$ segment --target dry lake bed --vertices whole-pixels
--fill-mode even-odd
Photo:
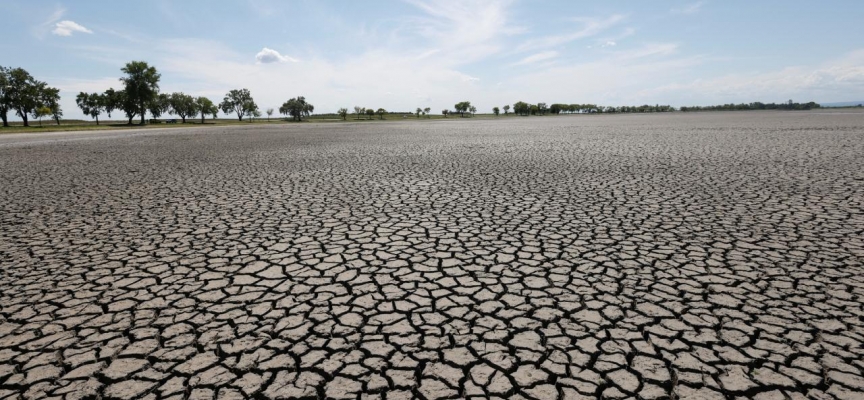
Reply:
[[[517,118],[263,125],[139,131],[0,136],[0,398],[236,399],[241,398],[437,399],[445,398],[577,399],[662,398],[699,399],[863,399],[864,390],[864,112],[824,111],[812,112],[758,112]]]

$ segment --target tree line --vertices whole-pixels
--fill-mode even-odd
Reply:
[[[733,104],[732,103],[712,106],[694,106],[680,107],[680,111],[684,112],[693,111],[732,111],[755,110],[808,110],[821,108],[821,105],[812,101],[807,103],[798,103],[790,100],[785,103],[764,103],[760,102]]]
[[[110,88],[101,93],[79,93],[74,101],[84,114],[94,119],[98,126],[100,115],[105,114],[110,118],[113,111],[122,111],[130,124],[137,116],[144,125],[148,112],[155,120],[166,114],[178,116],[184,124],[188,118],[200,117],[203,124],[208,115],[215,119],[220,111],[226,114],[235,114],[240,122],[245,116],[250,120],[261,117],[262,113],[248,89],[231,89],[218,104],[203,96],[195,97],[181,92],[161,93],[159,85],[161,75],[154,67],[143,61],[131,61],[120,70],[125,75],[119,79],[123,87],[119,90]],[[24,126],[29,126],[29,118],[52,117],[58,125],[63,113],[59,103],[59,90],[36,79],[24,69],[0,67],[0,116],[4,126],[8,126],[8,114],[13,112],[21,118]],[[533,105],[519,100],[511,106],[493,107],[492,111],[497,117],[503,109],[505,115],[512,113],[522,116],[571,113],[648,113],[677,111],[673,106],[659,104],[651,105],[611,107],[592,104],[568,104],[539,102]],[[799,103],[790,100],[785,103],[764,103],[760,102],[706,106],[692,106],[680,107],[680,111],[783,110],[808,110],[822,107],[815,102]],[[303,95],[287,100],[279,109],[279,113],[295,121],[301,121],[312,114],[314,107]],[[445,118],[456,113],[461,117],[476,115],[477,109],[469,100],[454,104],[454,111],[445,108],[441,113]],[[377,114],[380,120],[389,112],[383,108],[354,106],[355,119],[371,119]],[[417,108],[413,115],[430,117],[431,107]],[[347,121],[349,110],[341,107],[336,114]],[[265,110],[269,120],[274,111],[271,107]]]

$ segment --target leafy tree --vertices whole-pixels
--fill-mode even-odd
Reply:
[[[42,126],[42,118],[46,116],[48,116],[52,114],[52,109],[46,106],[38,106],[33,112],[33,114],[34,118],[38,118],[40,127]]]
[[[185,123],[186,118],[194,116],[198,114],[198,105],[196,100],[193,96],[180,92],[175,92],[170,95],[168,102],[171,113],[180,117],[183,123]]]
[[[103,95],[96,93],[89,94],[81,91],[76,97],[76,105],[81,109],[82,113],[95,119],[98,126],[99,124],[99,115],[103,112],[105,100]]]
[[[369,120],[371,120],[375,113],[375,110],[372,108],[367,108],[365,112],[368,117]]]
[[[503,108],[505,115],[509,113],[510,107],[511,109],[510,105],[507,105],[503,106]]]
[[[380,108],[376,110],[376,113],[379,115],[379,119],[383,120],[384,119],[384,115],[388,113],[387,112],[385,109],[381,108]]]
[[[470,112],[472,116],[473,117],[477,110],[478,109],[474,106],[470,106],[469,109]]]
[[[110,119],[111,117],[111,113],[117,109],[121,109],[121,104],[120,97],[117,93],[113,88],[110,88],[101,95],[102,99],[102,107]]]
[[[16,111],[17,115],[22,118],[23,126],[29,126],[28,116],[35,113],[36,109],[45,106],[45,95],[47,91],[54,88],[48,88],[45,82],[38,81],[24,69],[20,68],[15,68],[6,70],[6,85],[4,91],[4,96],[7,109]]]
[[[156,119],[160,118],[164,114],[172,112],[171,103],[171,97],[167,94],[157,94],[149,103],[148,108],[153,118]]]
[[[536,105],[537,109],[537,112],[541,115],[545,115],[545,114],[548,109],[548,107],[546,103],[541,102]]]
[[[427,107],[423,109],[424,113],[427,117],[428,118],[429,118],[429,114],[431,110],[431,107]]]
[[[251,116],[254,118],[250,118],[250,124],[254,119],[255,118],[259,118],[263,115],[257,107],[253,110],[252,109]]]
[[[530,107],[527,103],[520,101],[515,103],[514,102],[513,109],[514,113],[516,113],[520,115],[527,115],[530,111]]]
[[[219,109],[209,98],[201,96],[195,99],[196,106],[196,110],[200,113],[201,119],[201,123],[204,124],[206,115],[212,115],[215,120],[218,113]]]
[[[458,112],[459,112],[461,117],[464,117],[464,113],[469,111],[469,109],[471,105],[470,101],[464,101],[462,102],[456,103],[454,107],[457,113]]]
[[[303,116],[309,116],[314,110],[314,106],[306,101],[304,96],[299,96],[286,101],[279,109],[280,113],[284,115],[290,115],[295,121],[301,121]]]
[[[268,117],[268,122],[269,122],[271,117],[274,112],[274,109],[272,108],[267,108],[266,111],[266,113]]]
[[[362,108],[358,106],[354,106],[354,111],[356,115],[356,119],[359,120],[361,115],[365,113],[365,108]]]
[[[416,116],[419,120],[422,111],[423,111],[420,107],[416,108]]]
[[[60,97],[59,93],[59,89],[50,87],[44,87],[42,92],[40,94],[42,104],[50,109],[52,118],[54,119],[57,125],[60,125],[60,120],[63,115],[62,109],[59,103]]]
[[[9,89],[9,72],[7,68],[0,66],[0,118],[4,127],[8,127],[8,113],[11,108],[10,106]]]
[[[447,118],[448,113],[449,115],[449,110],[445,109],[443,110],[442,111],[442,115],[445,117],[443,118]]]
[[[339,116],[343,118],[343,122],[344,121],[347,119],[348,109],[346,108],[340,108],[337,113]]]
[[[160,75],[155,68],[142,61],[133,61],[128,63],[120,70],[128,76],[119,79],[124,83],[124,92],[128,103],[137,105],[137,112],[140,116],[142,126],[145,122],[145,116],[147,109],[154,111],[154,105],[156,111],[161,115],[163,109],[163,99],[158,99]]]
[[[499,107],[495,106],[497,107],[493,107],[493,112],[496,117],[500,114],[500,110]]]
[[[235,89],[228,92],[219,107],[224,113],[229,114],[233,112],[238,116],[238,120],[242,121],[243,117],[249,114],[257,108],[249,90],[244,88],[245,89]]]

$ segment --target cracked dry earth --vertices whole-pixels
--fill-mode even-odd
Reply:
[[[238,398],[431,399],[454,398],[567,399],[740,399],[864,399],[864,213],[864,113],[738,113],[679,115],[534,117],[486,120],[287,125],[0,137],[0,398],[234,399]]]

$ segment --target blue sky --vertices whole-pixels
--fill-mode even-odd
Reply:
[[[120,87],[120,68],[129,60],[145,60],[160,69],[162,92],[181,91],[220,100],[229,89],[248,87],[261,108],[277,107],[288,98],[303,94],[322,113],[355,106],[405,110],[429,106],[437,113],[461,100],[471,100],[481,112],[516,101],[616,105],[654,104],[695,105],[735,102],[796,100],[826,102],[864,99],[864,1],[725,1],[585,2],[544,0],[522,1],[272,1],[268,0],[206,1],[148,1],[144,2],[0,0],[1,65],[23,68],[61,90],[67,118],[81,117],[74,103],[74,94]]]

